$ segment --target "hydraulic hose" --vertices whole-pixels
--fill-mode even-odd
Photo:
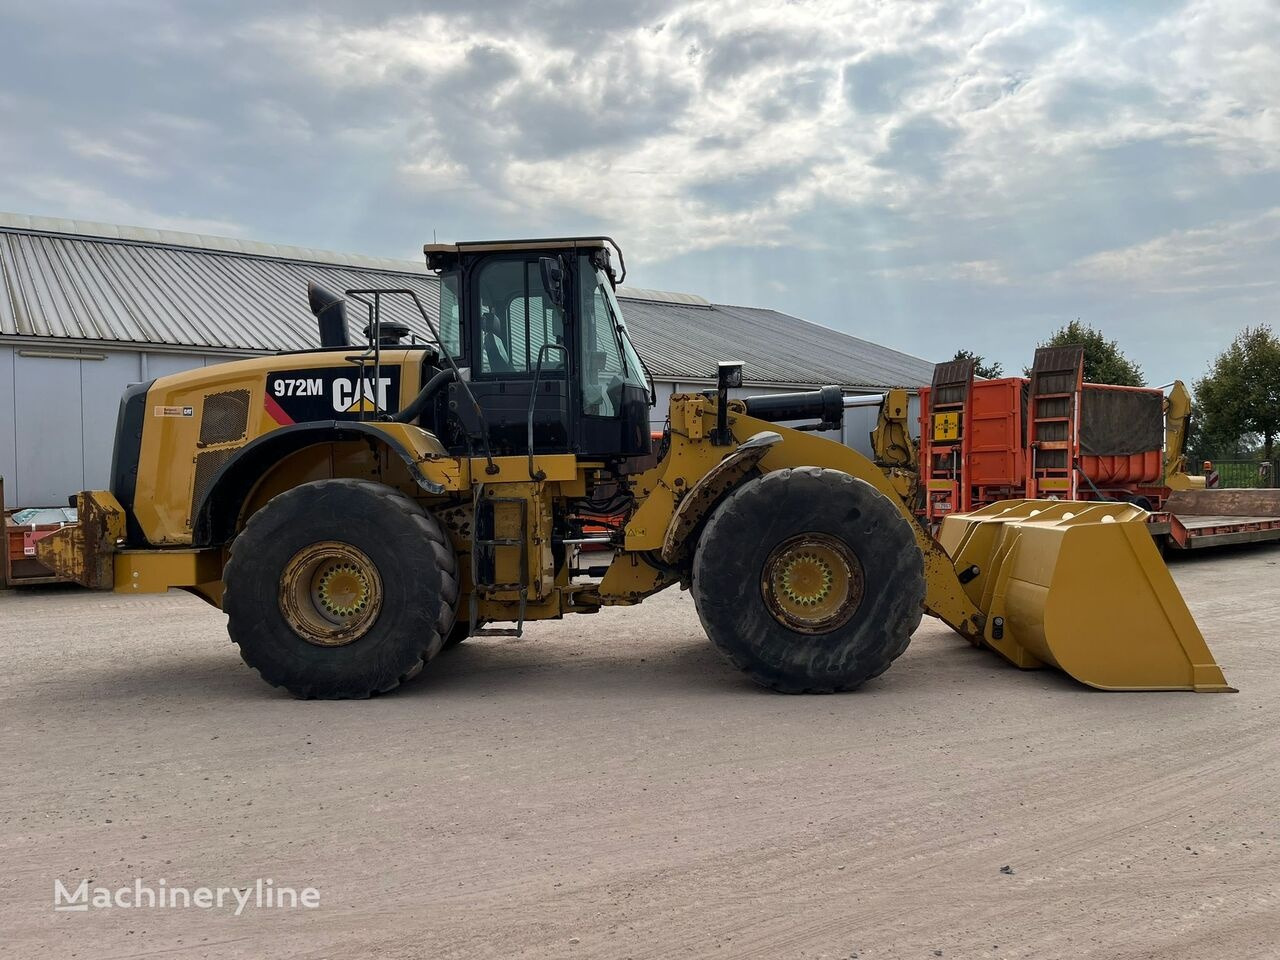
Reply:
[[[390,422],[409,423],[417,419],[430,401],[445,384],[457,379],[457,371],[451,367],[438,372],[431,377],[407,407],[389,417]]]

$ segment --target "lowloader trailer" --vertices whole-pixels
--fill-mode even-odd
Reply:
[[[653,449],[648,372],[629,338],[614,289],[625,275],[621,252],[609,237],[426,245],[427,264],[441,277],[441,307],[434,318],[409,290],[309,291],[320,332],[320,348],[211,366],[130,387],[122,400],[110,489],[79,494],[79,522],[39,542],[40,561],[87,586],[133,594],[185,589],[226,611],[229,635],[263,679],[300,697],[347,698],[389,691],[418,673],[444,649],[473,636],[520,633],[525,623],[631,605],[674,585],[690,589],[707,635],[725,656],[761,685],[791,693],[852,690],[890,667],[926,613],[1020,667],[1054,666],[1101,690],[1231,690],[1145,529],[1145,512],[1129,504],[1029,500],[946,517],[939,542],[917,521],[905,497],[913,480],[815,432],[840,425],[845,402],[839,389],[729,400],[743,378],[741,364],[719,363],[716,390],[671,397],[667,428]],[[404,342],[409,328],[385,318],[392,297],[408,301],[432,334],[430,342]],[[900,396],[880,439],[888,456],[900,458],[906,399]],[[365,343],[351,343],[346,302],[366,307]],[[588,543],[612,554],[607,568],[579,568],[575,559]]]

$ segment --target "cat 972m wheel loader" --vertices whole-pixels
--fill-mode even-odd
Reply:
[[[410,290],[346,291],[368,309],[367,343],[350,344],[344,300],[313,286],[309,296],[321,330],[321,348],[212,366],[131,386],[122,400],[110,490],[80,494],[80,523],[40,542],[40,561],[86,585],[132,594],[184,588],[223,608],[243,658],[269,682],[302,697],[364,697],[409,680],[444,648],[473,634],[520,631],[526,622],[635,603],[676,583],[691,589],[705,630],[718,648],[758,683],[786,692],[849,690],[884,671],[904,651],[924,612],[1021,667],[1052,665],[1095,687],[1116,690],[1230,690],[1143,526],[1143,511],[1127,504],[1020,501],[946,520],[938,542],[913,519],[903,478],[814,431],[839,426],[845,402],[840,389],[731,399],[743,376],[739,364],[720,363],[714,389],[671,397],[665,433],[651,450],[649,378],[627,334],[614,289],[622,255],[607,237],[428,245],[425,256],[440,279],[441,304],[435,321]],[[434,336],[432,343],[404,342],[409,329],[384,317],[395,297],[411,301]],[[612,552],[608,566],[579,569],[579,549],[587,540]]]

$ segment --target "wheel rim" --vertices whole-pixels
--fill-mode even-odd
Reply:
[[[860,561],[847,544],[835,537],[818,533],[806,533],[787,540],[777,546],[766,559],[761,580],[761,590],[767,606],[774,617],[789,629],[805,633],[825,633],[837,628],[848,621],[861,604],[864,591],[864,577]]]
[[[366,634],[378,617],[382,603],[382,583],[377,568],[367,555],[350,544],[334,541],[323,541],[304,547],[290,559],[281,578],[279,599],[282,612],[295,633],[311,644],[329,647],[352,643]]]

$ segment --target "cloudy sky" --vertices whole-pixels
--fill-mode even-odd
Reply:
[[[623,243],[635,285],[696,292],[716,301],[773,307],[935,360],[965,346],[1020,369],[1040,337],[1077,316],[1115,336],[1155,383],[1196,376],[1243,324],[1276,321],[1280,295],[1280,4],[1273,0],[980,0],[743,2],[435,0],[347,3],[0,0],[0,210],[187,230],[414,259],[424,240],[606,232]]]

